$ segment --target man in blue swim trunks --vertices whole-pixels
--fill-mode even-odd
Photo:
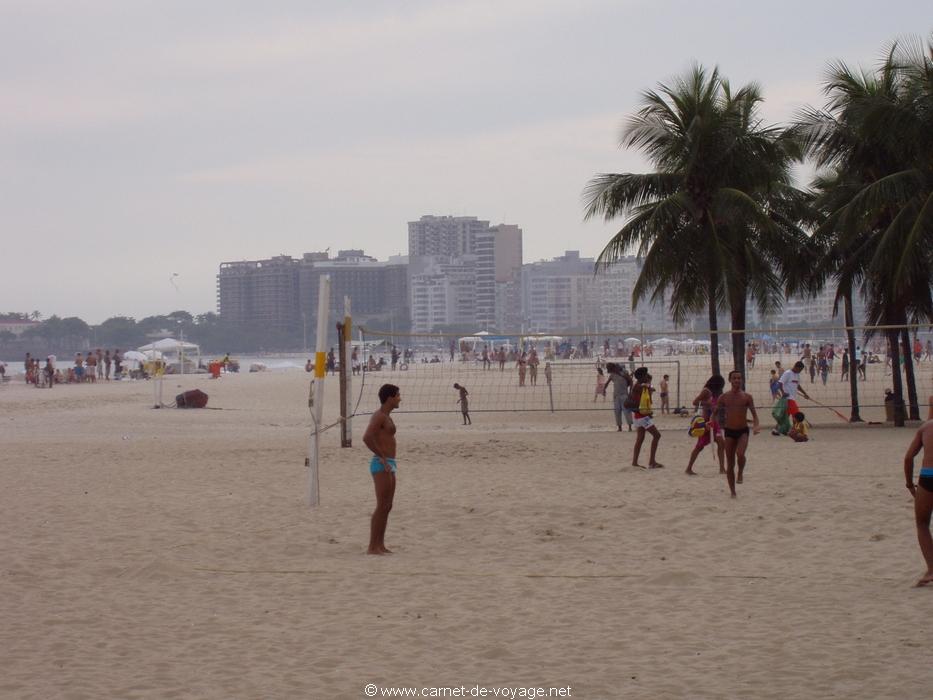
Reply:
[[[904,470],[906,481],[906,486],[914,497],[917,534],[920,547],[927,566],[927,571],[916,583],[917,587],[933,584],[933,538],[930,527],[933,510],[933,420],[928,420],[918,430],[904,458]],[[923,459],[917,484],[913,484],[914,458],[923,448]],[[931,412],[933,412],[933,397],[931,397]]]
[[[383,555],[393,553],[385,547],[384,540],[388,516],[392,508],[396,484],[396,427],[390,415],[401,403],[400,388],[391,384],[384,384],[378,391],[381,407],[373,413],[362,440],[373,453],[370,463],[370,470],[374,482],[376,497],[376,506],[371,519],[371,537],[367,554]]]

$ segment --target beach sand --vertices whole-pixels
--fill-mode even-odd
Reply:
[[[365,687],[459,687],[568,687],[573,698],[922,698],[930,695],[928,614],[933,590],[911,588],[923,569],[900,463],[914,430],[825,422],[806,445],[767,435],[767,428],[751,442],[746,480],[733,501],[708,449],[699,457],[697,478],[682,474],[692,445],[682,418],[662,418],[661,470],[645,472],[630,466],[633,434],[615,432],[611,412],[474,413],[472,427],[461,427],[459,413],[398,414],[398,489],[386,539],[395,556],[365,556],[374,493],[361,438],[366,418],[355,420],[353,448],[341,450],[337,428],[323,438],[319,508],[307,506],[308,382],[303,371],[165,379],[166,397],[193,387],[209,392],[211,410],[153,410],[151,384],[126,382],[37,390],[15,382],[0,388],[0,620],[0,698],[362,698]],[[336,380],[329,379],[328,416],[335,413]]]

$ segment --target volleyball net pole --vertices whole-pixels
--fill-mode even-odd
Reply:
[[[352,412],[350,408],[352,385],[352,368],[351,364],[352,348],[352,333],[351,300],[349,296],[344,296],[344,314],[343,323],[337,323],[339,343],[340,371],[339,373],[340,385],[341,446],[343,448],[352,447]]]
[[[308,488],[309,506],[313,507],[319,505],[319,474],[320,440],[323,417],[324,390],[329,301],[331,280],[329,275],[320,276],[314,378],[311,384],[309,398],[309,407],[312,416],[313,430],[310,435],[308,463],[309,469],[309,483]]]

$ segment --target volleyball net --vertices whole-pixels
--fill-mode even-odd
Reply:
[[[470,412],[576,411],[603,410],[612,407],[612,384],[604,396],[599,390],[609,362],[618,363],[631,373],[636,367],[647,367],[656,390],[666,380],[669,408],[689,407],[711,375],[710,344],[707,336],[681,330],[617,332],[583,335],[578,333],[516,334],[459,333],[403,334],[358,327],[349,364],[353,372],[353,414],[367,414],[378,408],[377,390],[385,382],[401,386],[404,398],[400,412],[459,412],[457,383],[468,390]],[[813,400],[800,402],[817,410],[847,415],[853,402],[848,373],[856,372],[859,407],[882,410],[893,380],[884,328],[857,328],[858,363],[843,358],[847,345],[845,330],[835,327],[746,332],[746,387],[764,414],[773,401],[775,380],[798,360],[805,361],[800,384]],[[913,372],[922,413],[933,390],[933,335],[928,327],[910,327],[910,348]],[[720,332],[720,371],[724,377],[735,367],[729,330]],[[660,408],[660,396],[655,394],[655,414]],[[908,400],[905,377],[904,400]]]

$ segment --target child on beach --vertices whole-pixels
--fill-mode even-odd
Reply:
[[[776,370],[772,369],[770,372],[769,386],[772,402],[779,397],[781,384]]]
[[[659,430],[653,423],[652,414],[653,414],[651,396],[654,390],[651,386],[651,376],[645,367],[641,367],[633,374],[636,382],[629,395],[627,405],[634,413],[634,424],[637,429],[636,440],[633,450],[633,466],[641,467],[638,461],[641,448],[646,433],[650,433],[652,437],[648,469],[661,468],[665,465],[656,461],[657,448],[661,437]]]
[[[460,392],[458,402],[461,407],[461,411],[463,418],[463,425],[473,424],[469,415],[468,398],[467,399],[469,393],[465,387],[455,383],[452,387]]]
[[[904,462],[904,470],[906,486],[914,498],[915,519],[917,530],[918,542],[927,567],[926,573],[917,581],[916,586],[922,587],[933,583],[933,538],[930,527],[933,504],[933,420],[927,420],[917,431],[905,455]],[[914,459],[923,448],[923,457],[918,482],[915,486],[913,481]],[[930,399],[930,408],[933,413],[933,395]]]
[[[788,436],[796,442],[807,442],[809,439],[808,435],[809,431],[809,425],[805,418],[805,414],[801,412],[798,412],[793,415],[793,424],[791,430],[788,432]]]
[[[595,390],[593,402],[596,402],[597,396],[602,395],[605,402],[606,398],[606,393],[607,381],[603,370],[601,367],[597,367],[597,374]]]

